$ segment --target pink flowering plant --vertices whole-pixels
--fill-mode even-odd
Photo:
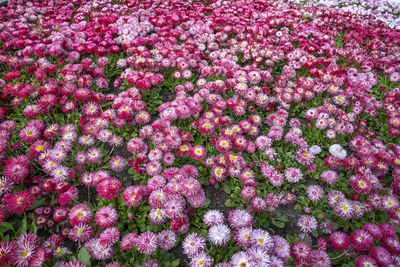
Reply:
[[[38,1],[10,0],[7,7],[0,7],[0,266],[34,267],[39,266],[105,266],[109,267],[132,266],[150,267],[164,266],[219,267],[252,266],[400,266],[400,10],[398,4],[380,0],[358,0],[336,1],[314,0],[265,1],[167,0]]]

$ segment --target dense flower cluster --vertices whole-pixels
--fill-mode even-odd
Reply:
[[[399,5],[373,1],[297,1],[235,1],[125,0],[21,1],[9,1],[7,8],[0,8],[0,197],[0,266],[86,266],[92,261],[100,266],[178,266],[171,256],[173,248],[182,249],[189,266],[325,266],[351,264],[358,266],[400,266],[400,143],[400,36]]]

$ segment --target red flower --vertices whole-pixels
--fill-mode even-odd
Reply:
[[[146,164],[149,162],[147,158],[141,157],[137,157],[134,161],[132,166],[137,173],[142,174],[146,172]]]
[[[34,74],[36,79],[40,82],[46,79],[46,75],[45,71],[41,68],[38,68],[35,72]]]
[[[3,203],[11,214],[20,214],[25,212],[30,208],[31,208],[34,202],[35,198],[33,194],[32,194],[28,191],[20,191],[20,192],[13,194],[8,194],[4,197],[3,202]]]
[[[7,81],[9,81],[20,78],[21,76],[21,74],[20,73],[15,71],[10,71],[12,72],[9,72],[4,75],[4,79]]]
[[[114,178],[106,178],[108,179],[103,179],[96,187],[99,197],[106,199],[113,199],[118,195],[121,190],[122,186],[122,183],[118,180]]]

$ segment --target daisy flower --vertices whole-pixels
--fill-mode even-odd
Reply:
[[[41,135],[41,132],[37,127],[33,126],[26,126],[26,127],[22,129],[19,133],[19,135],[20,139],[24,142],[31,143],[33,143],[39,139]]]
[[[276,235],[272,237],[274,242],[274,246],[273,250],[276,256],[283,260],[288,260],[286,259],[290,258],[290,246],[288,242],[283,237]]]
[[[140,267],[158,267],[160,266],[159,262],[155,259],[149,259],[141,263]],[[113,267],[115,266],[105,266],[108,267]],[[120,267],[121,266],[117,266],[115,267]]]
[[[10,162],[6,164],[3,173],[4,177],[5,177],[11,180],[11,179],[15,181],[15,182],[19,182],[23,180],[28,176],[29,172],[29,166],[22,162]]]
[[[91,221],[92,217],[92,212],[89,206],[85,204],[78,204],[71,208],[69,212],[68,217],[69,223],[73,226],[80,224],[87,224]]]
[[[161,163],[157,161],[151,161],[146,164],[146,171],[149,175],[153,176],[159,174],[161,172],[162,168]]]
[[[340,199],[333,205],[333,209],[336,215],[344,219],[345,220],[351,219],[353,217],[354,209],[352,202],[346,199]]]
[[[117,147],[121,147],[123,144],[123,138],[117,135],[112,135],[108,141],[108,143],[110,146]]]
[[[204,147],[200,145],[195,145],[197,146],[193,146],[190,151],[190,154],[193,159],[199,160],[203,159],[206,155],[206,151]]]
[[[206,198],[205,194],[203,190],[202,190],[198,193],[192,196],[189,196],[187,199],[190,205],[196,208],[202,207],[205,203],[206,202]]]
[[[120,246],[121,250],[126,251],[132,249],[132,248],[135,244],[138,236],[136,233],[129,233],[125,235],[121,238]]]
[[[310,151],[308,152],[315,155],[319,155],[317,154],[321,153],[321,147],[317,145],[312,145],[314,146],[309,147],[308,151]]]
[[[331,261],[329,255],[324,250],[320,249],[316,250],[312,250],[309,255],[309,259],[311,266],[320,267],[331,266]]]
[[[218,224],[211,226],[208,232],[208,240],[213,244],[219,246],[226,244],[230,239],[231,237],[231,233],[229,227],[224,224]]]
[[[336,183],[338,179],[338,175],[335,171],[331,170],[324,170],[320,175],[320,179],[326,183],[331,184],[329,185]]]
[[[336,137],[336,131],[331,129],[330,129],[326,131],[326,134],[327,138],[332,140],[333,139]]]
[[[400,203],[398,199],[393,195],[384,195],[386,196],[382,196],[381,202],[382,206],[382,209],[386,211],[387,212],[394,212],[398,210],[400,206]]]
[[[229,212],[228,219],[229,222],[232,228],[237,229],[237,228],[251,226],[253,222],[253,218],[251,214],[248,211],[244,210],[236,209],[238,210],[233,210]]]
[[[152,161],[160,161],[162,158],[163,154],[161,150],[157,149],[152,149],[154,150],[149,151],[148,156],[149,160]]]
[[[101,150],[97,148],[90,148],[86,153],[86,157],[88,162],[92,163],[96,163],[99,162],[102,156]]]
[[[172,249],[176,245],[177,237],[175,233],[173,231],[169,230],[162,230],[157,236],[159,248],[166,250]]]
[[[232,143],[231,142],[228,138],[224,137],[220,137],[216,142],[216,149],[221,152],[225,152],[229,151],[232,147]]]
[[[90,226],[86,224],[79,223],[72,228],[69,233],[69,238],[74,241],[77,242],[85,242],[87,241],[93,236],[94,232],[91,226]]]
[[[324,195],[324,191],[322,187],[318,185],[310,185],[307,189],[307,195],[310,200],[314,202],[316,202],[320,200]]]
[[[282,185],[284,181],[283,176],[282,174],[277,172],[273,172],[271,176],[268,176],[269,182],[270,182],[272,186],[277,187],[281,186]]]
[[[251,206],[254,211],[259,212],[265,211],[267,207],[267,203],[266,202],[263,198],[259,197],[254,197],[251,201]]]
[[[355,267],[362,267],[366,266],[377,267],[378,265],[375,259],[367,255],[360,255],[355,261]]]
[[[157,175],[159,176],[155,176],[149,179],[147,183],[147,189],[151,192],[156,190],[161,189],[166,185],[166,180],[163,176]]]
[[[201,236],[196,233],[191,233],[185,238],[182,244],[182,246],[184,254],[188,256],[188,257],[192,257],[201,252],[205,249],[206,245],[204,237]]]
[[[247,251],[250,259],[253,262],[258,266],[270,266],[271,261],[270,256],[268,253],[268,252],[261,248],[257,247],[252,247]]]
[[[224,216],[222,212],[218,210],[209,210],[204,214],[203,219],[204,224],[208,225],[206,226],[211,226],[221,224],[224,222]]]
[[[394,262],[391,253],[386,249],[382,247],[377,246],[372,248],[369,254],[371,257],[375,259],[380,266],[389,266],[393,264],[394,264]]]
[[[291,167],[285,170],[285,176],[288,182],[295,183],[299,182],[302,179],[303,175],[300,169],[292,167]]]
[[[86,156],[85,152],[81,151],[78,151],[75,157],[75,160],[78,165],[82,165],[86,163]]]
[[[139,236],[136,241],[136,247],[139,252],[144,254],[149,255],[156,251],[158,247],[157,236],[157,235],[152,232],[148,231],[146,231]]]
[[[311,247],[305,243],[301,241],[298,241],[293,244],[291,248],[291,255],[293,255],[296,260],[303,260],[307,259],[311,251]]]
[[[235,267],[250,266],[251,266],[252,261],[251,260],[248,253],[247,252],[239,251],[241,252],[236,252],[231,258],[230,262],[231,266]]]
[[[78,138],[78,144],[84,147],[88,147],[92,146],[95,142],[95,139],[90,135],[83,135]]]
[[[303,149],[298,149],[295,156],[296,161],[302,165],[307,165],[307,166],[313,163],[314,161],[314,155]]]
[[[212,167],[211,174],[212,178],[216,179],[215,180],[220,182],[226,179],[227,171],[226,169],[220,166],[217,165]]]
[[[353,231],[350,237],[351,244],[353,245],[355,249],[360,251],[367,250],[372,246],[374,241],[372,235],[368,232],[364,230],[356,230],[354,231]]]
[[[173,153],[168,152],[166,153],[165,153],[162,159],[162,162],[167,166],[171,166],[173,165],[175,161],[175,157]]]
[[[215,128],[214,124],[209,120],[208,119],[204,120],[200,120],[198,124],[198,129],[200,133],[207,135],[209,135],[213,133],[215,129]]]
[[[102,129],[104,130],[100,130],[96,135],[96,137],[99,141],[104,142],[109,142],[109,141],[112,136],[112,132],[106,129]]]
[[[116,198],[119,194],[121,190],[122,186],[122,184],[118,179],[110,177],[111,178],[106,178],[101,180],[96,186],[97,193],[100,198],[108,199],[112,199]]]
[[[137,123],[144,125],[148,123],[151,119],[151,118],[150,114],[146,111],[142,111],[144,110],[140,111],[135,115],[135,119]]]
[[[119,172],[123,171],[126,167],[126,159],[119,155],[112,157],[109,162],[110,164],[110,168],[115,172]]]
[[[348,247],[350,244],[350,239],[345,233],[337,231],[338,232],[334,232],[331,234],[330,235],[328,239],[328,244],[335,250],[343,251],[348,248]]]
[[[329,151],[331,155],[340,159],[341,160],[345,159],[347,155],[347,153],[345,149],[339,144],[334,144],[329,147]]]
[[[250,236],[250,242],[254,248],[255,247],[260,248],[264,250],[264,251],[268,251],[272,249],[274,245],[273,240],[270,235],[266,230],[262,229],[253,229]]]
[[[185,208],[185,204],[186,204],[183,198],[179,195],[178,195],[175,197],[168,199],[164,205],[164,210],[168,218],[175,218],[181,216]]]
[[[251,246],[250,239],[251,233],[253,229],[250,227],[243,227],[236,229],[234,232],[234,239],[237,245],[242,248],[247,248]]]
[[[92,239],[84,245],[86,249],[95,260],[102,261],[110,259],[112,256],[112,246],[106,246],[101,243],[99,239]]]
[[[302,232],[307,233],[314,231],[318,226],[318,223],[315,217],[307,215],[301,215],[298,221],[297,225],[300,229]]]
[[[146,187],[142,186],[130,186],[125,189],[122,195],[123,200],[126,205],[130,207],[133,207],[138,205],[143,201],[147,194],[147,190]]]
[[[213,259],[206,253],[202,251],[192,257],[192,259],[189,264],[190,267],[212,267],[213,265],[212,266]]]
[[[51,173],[55,182],[61,182],[68,178],[70,170],[66,167],[61,165],[57,165],[51,172]]]
[[[68,209],[65,207],[61,207],[63,206],[56,208],[53,213],[53,220],[56,222],[60,222],[66,220],[68,216]]]
[[[167,219],[166,215],[164,210],[159,208],[153,208],[149,211],[148,216],[148,218],[151,223],[155,225],[160,225],[164,223]]]
[[[4,196],[3,201],[8,211],[12,214],[19,214],[23,213],[33,206],[33,204],[35,200],[35,196],[28,191],[21,191],[14,194],[9,193]]]
[[[105,246],[109,246],[114,244],[119,240],[120,236],[120,231],[115,227],[108,227],[102,232],[98,235],[98,238],[101,244]]]
[[[29,234],[23,234],[18,237],[16,242],[13,246],[13,263],[17,266],[28,266],[28,265],[33,258],[37,248],[39,244],[39,240],[37,236],[32,233],[27,233]],[[5,248],[5,249],[7,253],[7,248]]]

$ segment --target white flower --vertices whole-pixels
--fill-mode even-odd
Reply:
[[[312,145],[314,146],[309,147],[309,153],[316,155],[320,153],[321,153],[321,147],[317,145]]]
[[[346,158],[347,154],[346,150],[339,144],[334,144],[330,146],[329,151],[331,155],[336,157],[342,160]]]

